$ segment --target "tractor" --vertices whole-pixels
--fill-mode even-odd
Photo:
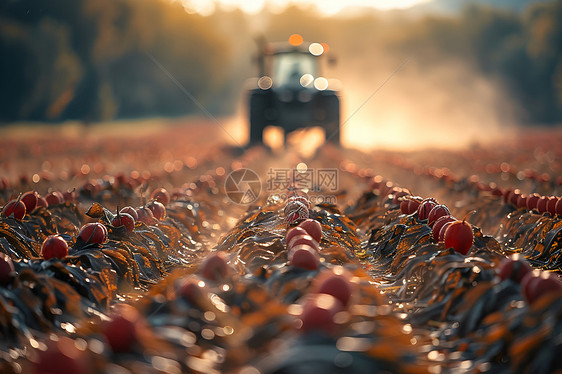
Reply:
[[[325,140],[340,145],[340,101],[338,94],[337,87],[333,87],[332,82],[321,75],[322,60],[326,59],[331,64],[335,60],[327,57],[328,45],[318,43],[305,43],[298,34],[292,34],[288,43],[268,43],[261,39],[258,43],[258,54],[256,60],[259,71],[259,77],[249,91],[249,111],[250,133],[249,140],[250,144],[263,143],[263,131],[268,126],[277,126],[284,130],[285,140],[290,132],[300,129],[318,126],[324,128]]]

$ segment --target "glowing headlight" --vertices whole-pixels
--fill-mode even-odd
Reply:
[[[314,87],[318,90],[322,91],[327,89],[328,87],[328,81],[326,78],[322,77],[319,77],[314,80]]]
[[[271,89],[273,81],[272,80],[269,76],[262,76],[258,81],[258,87],[263,90]]]

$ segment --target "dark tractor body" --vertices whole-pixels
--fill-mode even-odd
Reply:
[[[328,80],[320,75],[320,60],[326,58],[322,45],[316,43],[295,45],[276,45],[261,43],[259,52],[258,61],[260,77],[257,81],[257,87],[252,88],[249,93],[250,143],[261,143],[263,139],[263,130],[268,126],[277,126],[283,129],[285,136],[294,130],[317,126],[322,127],[325,132],[325,139],[336,144],[340,144],[340,102],[337,91],[329,87]]]

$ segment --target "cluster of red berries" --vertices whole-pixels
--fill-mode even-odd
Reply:
[[[505,203],[513,206],[519,209],[526,209],[530,211],[534,210],[541,214],[547,213],[547,212],[553,216],[562,215],[562,198],[557,196],[542,196],[536,193],[528,194],[524,194],[518,189],[508,189],[503,192],[503,198]]]
[[[521,285],[521,292],[529,304],[533,304],[537,300],[543,296],[549,294],[553,294],[558,295],[558,297],[562,296],[562,282],[559,276],[554,273],[539,270],[535,270],[518,254],[516,254],[502,261],[498,269],[498,275],[501,280],[509,279]]]
[[[445,248],[452,248],[457,252],[467,256],[474,241],[474,236],[472,226],[464,219],[459,221],[451,215],[450,211],[446,205],[440,204],[433,198],[429,198],[423,199],[417,196],[403,196],[399,206],[403,214],[416,214],[419,221],[426,222],[432,229],[433,239],[437,242],[444,242]]]

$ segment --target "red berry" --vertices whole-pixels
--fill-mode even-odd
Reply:
[[[453,221],[449,221],[444,223],[439,231],[438,240],[438,242],[443,242],[444,240],[445,233],[450,224],[456,221],[456,219]]]
[[[191,303],[195,303],[202,299],[203,295],[203,288],[205,287],[205,283],[203,281],[199,281],[192,278],[190,279],[180,282],[180,286],[177,291],[177,295],[183,298]]]
[[[508,202],[513,206],[517,207],[517,202],[521,194],[520,190],[518,189],[514,189],[516,190],[511,191],[508,197]]]
[[[516,205],[518,209],[527,209],[527,202],[528,196],[524,194],[522,194],[518,197]]]
[[[3,253],[0,253],[0,285],[4,286],[10,283],[12,277],[15,272],[15,269],[11,257]]]
[[[38,194],[38,198],[36,207],[48,207],[48,203],[45,198],[39,195]]]
[[[521,291],[526,300],[530,303],[536,298],[536,286],[538,281],[541,274],[541,270],[533,270],[524,276],[521,281]]]
[[[159,202],[165,206],[169,205],[170,199],[170,195],[168,191],[164,188],[161,187],[154,190],[151,195],[151,199]]]
[[[409,206],[410,200],[405,198],[401,200],[400,205],[400,209],[402,214],[410,214],[409,211]]]
[[[113,219],[112,224],[115,227],[125,226],[127,232],[131,232],[133,231],[135,226],[135,222],[134,218],[130,215],[126,213],[121,213],[121,212]]]
[[[226,256],[224,252],[213,252],[204,260],[199,269],[200,273],[202,277],[208,280],[215,281],[221,281],[227,276],[229,272],[229,268],[227,262]]]
[[[547,211],[548,197],[544,196],[541,196],[538,201],[537,204],[537,208],[536,206],[537,211],[541,214],[545,213]]]
[[[24,203],[20,200],[11,200],[4,206],[2,212],[4,216],[13,218],[17,220],[22,220],[24,217],[26,213],[26,207]]]
[[[23,194],[20,200],[23,202],[26,208],[26,212],[30,212],[34,210],[37,205],[38,201],[38,195],[36,191],[30,191]]]
[[[504,280],[508,278],[520,283],[525,276],[534,269],[524,260],[523,260],[519,254],[516,254],[511,257],[504,259],[500,264],[498,272],[500,279]]]
[[[147,206],[152,212],[155,219],[160,220],[158,221],[163,220],[166,216],[166,210],[165,206],[161,203],[157,201],[152,201],[147,204]]]
[[[427,219],[430,212],[433,208],[434,207],[438,205],[434,200],[426,199],[419,205],[419,206],[417,210],[419,220],[425,220]]]
[[[300,227],[304,229],[317,243],[321,243],[320,242],[322,238],[322,226],[320,222],[316,220],[312,219],[306,219],[297,226]]]
[[[535,299],[537,299],[544,295],[551,293],[556,293],[562,297],[562,283],[560,279],[557,275],[546,272],[543,272],[539,278],[536,284],[536,289],[535,287],[536,292]]]
[[[45,196],[45,199],[48,204],[48,206],[52,206],[59,205],[64,203],[64,198],[62,194],[58,191],[53,191]]]
[[[304,235],[308,235],[308,232],[304,229],[301,227],[297,226],[287,230],[286,237],[286,245],[290,242],[293,237],[298,236]]]
[[[43,374],[47,373],[60,374],[70,374],[81,373],[88,374],[92,372],[91,365],[88,361],[87,356],[84,351],[78,349],[73,339],[63,336],[58,336],[56,340],[52,339],[47,340],[46,350],[39,350],[36,359],[33,363],[33,374]]]
[[[556,204],[558,203],[559,199],[558,197],[552,196],[548,198],[546,210],[554,217],[556,214]]]
[[[306,209],[310,209],[311,206],[309,200],[304,196],[292,196],[288,198],[287,202],[293,201],[297,201],[303,204],[308,208]]]
[[[64,202],[74,202],[76,199],[76,193],[73,189],[73,191],[67,191],[63,193],[62,194]]]
[[[446,205],[435,205],[431,210],[428,215],[427,220],[428,218],[428,223],[427,223],[431,228],[438,218],[445,216],[450,216],[450,212]]]
[[[334,316],[343,310],[342,304],[333,296],[326,294],[316,294],[310,296],[305,302],[300,318],[302,322],[301,329],[306,332],[313,331],[321,331],[331,333],[336,329],[336,325],[334,321]]]
[[[531,304],[543,295],[550,293],[559,293],[562,297],[562,283],[557,275],[551,273],[534,270],[526,275],[523,279],[521,283],[522,292],[529,304]]]
[[[337,267],[334,271],[330,270],[320,275],[321,278],[325,278],[320,283],[316,290],[317,293],[321,293],[328,294],[338,299],[343,306],[347,306],[351,297],[352,291],[351,283],[349,279],[350,278],[349,274],[345,274],[343,267]]]
[[[401,200],[400,198],[406,196],[410,195],[410,193],[407,189],[403,189],[398,187],[396,187],[394,191],[388,196],[390,197],[391,195],[393,199],[392,202],[394,204],[399,204]]]
[[[528,210],[532,210],[537,208],[537,204],[540,198],[540,195],[533,193],[527,197],[526,206]]]
[[[107,240],[107,230],[104,225],[98,222],[93,223],[89,223],[84,225],[79,231],[78,236],[83,242],[87,244],[92,244],[94,243],[99,244],[104,244]]]
[[[320,263],[318,253],[312,248],[308,245],[304,244],[301,244],[293,247],[289,261],[292,266],[308,270],[317,270]]]
[[[47,260],[54,258],[62,259],[68,255],[68,245],[66,241],[62,237],[58,235],[51,235],[43,241],[41,249],[41,253],[44,259]]]
[[[137,211],[134,208],[130,206],[126,206],[120,210],[120,213],[126,213],[130,215],[136,222],[139,218]]]
[[[158,222],[154,217],[154,215],[152,211],[147,207],[141,207],[137,209],[136,210],[138,217],[138,221],[145,223],[147,225],[153,225],[157,223]]]
[[[555,207],[555,213],[558,215],[562,216],[562,198],[560,198],[556,204]]]
[[[456,218],[453,217],[449,215],[447,216],[443,216],[437,219],[433,225],[432,230],[433,237],[435,242],[439,242],[443,240],[443,238],[440,239],[440,232],[444,225],[448,223],[450,223],[456,221]]]
[[[411,214],[415,213],[418,209],[421,203],[421,201],[417,199],[413,198],[409,200],[408,207],[408,213],[406,214]]]
[[[319,250],[319,246],[317,242],[309,235],[302,235],[298,236],[294,236],[287,245],[287,250],[290,251],[296,246],[301,244],[305,244],[308,245],[318,251]]]
[[[466,255],[469,251],[472,246],[474,239],[472,227],[468,222],[459,220],[454,222],[450,223],[444,234],[444,242],[446,248],[453,248],[457,252]]]
[[[126,352],[130,351],[137,339],[138,335],[138,331],[141,321],[141,317],[138,311],[134,307],[125,304],[121,304],[111,320],[105,324],[102,331],[113,352],[118,353]]]

